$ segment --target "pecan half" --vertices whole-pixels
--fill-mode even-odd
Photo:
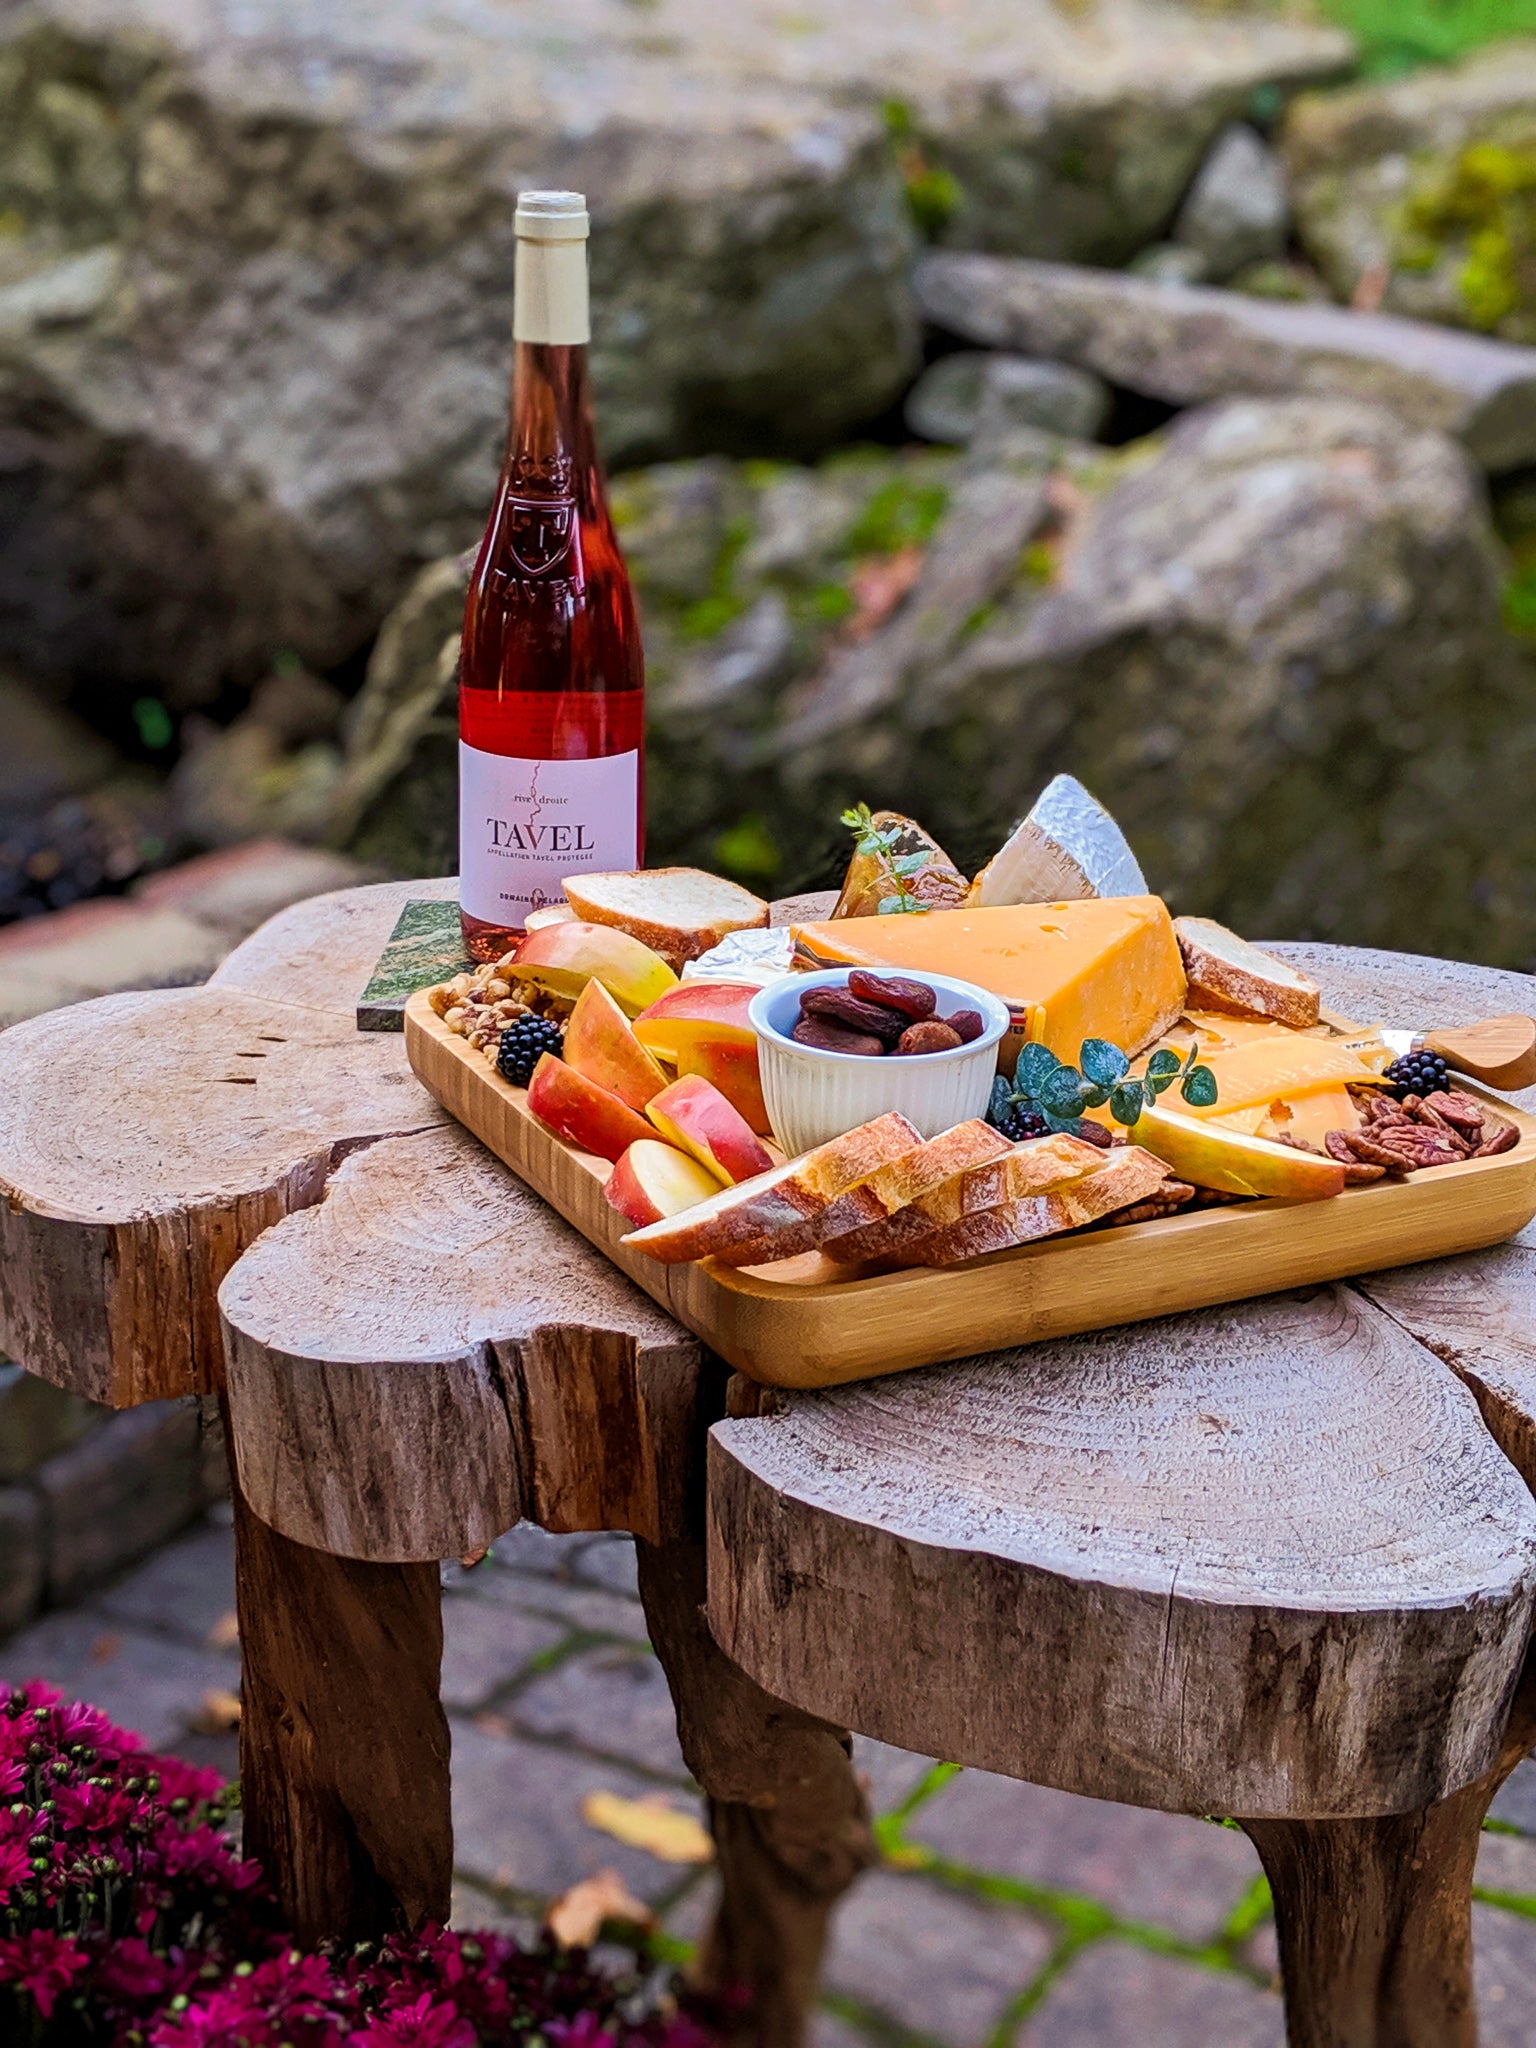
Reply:
[[[1386,1176],[1388,1169],[1380,1165],[1357,1160],[1345,1165],[1345,1186],[1352,1186],[1372,1183]]]
[[[1289,1133],[1281,1132],[1278,1136],[1276,1141],[1293,1149],[1316,1156],[1323,1156],[1317,1147]]]
[[[1409,1127],[1393,1126],[1373,1132],[1372,1141],[1374,1145],[1401,1159],[1414,1169],[1455,1163],[1466,1156],[1465,1149],[1458,1140],[1427,1124]],[[1388,1163],[1375,1154],[1362,1152],[1361,1157],[1375,1158],[1375,1163]]]
[[[1347,1166],[1356,1163],[1375,1164],[1396,1177],[1404,1177],[1418,1162],[1408,1159],[1401,1151],[1387,1147],[1374,1132],[1337,1130],[1326,1134],[1325,1144],[1330,1155]]]
[[[1111,1220],[1116,1225],[1156,1220],[1175,1213],[1193,1200],[1196,1192],[1192,1185],[1174,1181],[1165,1182],[1156,1194],[1115,1214]]]
[[[1518,1141],[1519,1133],[1516,1125],[1501,1122],[1477,1149],[1473,1156],[1478,1158],[1495,1156],[1511,1150]]]
[[[1483,1106],[1474,1099],[1458,1091],[1442,1089],[1425,1098],[1424,1106],[1471,1145],[1480,1143],[1485,1119]]]
[[[1472,1148],[1468,1142],[1426,1098],[1417,1103],[1414,1115],[1414,1122],[1422,1128],[1434,1129],[1442,1136],[1447,1144],[1454,1147],[1458,1157],[1466,1157]]]

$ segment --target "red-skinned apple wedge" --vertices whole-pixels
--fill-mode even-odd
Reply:
[[[700,1037],[681,1043],[676,1060],[678,1079],[697,1074],[716,1086],[760,1137],[773,1135],[762,1091],[756,1040],[743,1044],[734,1039]]]
[[[600,980],[590,980],[576,1001],[564,1033],[562,1056],[568,1066],[616,1095],[638,1113],[667,1085],[667,1078],[658,1064],[639,1042],[625,1014]]]
[[[747,1015],[747,1006],[758,989],[744,984],[683,982],[653,1002],[634,1021],[639,1041],[656,1057],[677,1064],[683,1045],[706,1041],[756,1047],[756,1037]]]
[[[693,1157],[658,1138],[645,1138],[630,1145],[614,1167],[604,1188],[607,1201],[631,1226],[640,1227],[668,1218],[720,1191],[719,1179]]]
[[[701,1077],[691,1076],[672,1083],[647,1105],[646,1114],[664,1138],[690,1153],[725,1183],[740,1183],[770,1169],[774,1162],[748,1124],[716,1086]]]
[[[636,1141],[649,1139],[654,1135],[647,1123],[616,1095],[576,1071],[555,1054],[545,1053],[536,1065],[528,1089],[528,1108],[560,1137],[577,1148],[614,1162]]]
[[[615,928],[573,920],[553,923],[528,932],[515,951],[513,965],[518,976],[551,994],[575,999],[591,979],[599,979],[627,1015],[636,1016],[677,985],[677,976],[661,957],[629,934]]]

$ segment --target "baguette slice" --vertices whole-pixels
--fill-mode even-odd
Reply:
[[[815,1249],[828,1240],[884,1223],[889,1216],[946,1179],[1011,1150],[1010,1141],[980,1119],[970,1119],[932,1139],[920,1142],[845,1189],[821,1210],[781,1230],[745,1242],[720,1255],[724,1263],[734,1266],[765,1264]]]
[[[1103,1167],[1108,1155],[1102,1149],[1067,1133],[986,1151],[969,1165],[937,1175],[883,1220],[865,1224],[835,1238],[829,1235],[821,1249],[838,1262],[900,1259],[908,1248],[970,1215],[1077,1180]]]
[[[906,1117],[892,1111],[784,1165],[732,1187],[677,1214],[624,1236],[622,1243],[667,1263],[682,1263],[729,1251],[732,1247],[787,1229],[807,1216],[817,1214],[849,1186],[921,1142],[921,1135]]]
[[[1147,1199],[1169,1176],[1169,1169],[1139,1147],[1128,1146],[1098,1157],[1105,1162],[1096,1170],[1052,1189],[1007,1200],[992,1208],[963,1217],[905,1248],[902,1263],[945,1267],[1083,1227],[1128,1206]]]
[[[1173,921],[1188,979],[1190,1007],[1271,1019],[1299,1030],[1318,1025],[1321,995],[1319,986],[1290,965],[1246,941],[1210,919],[1181,916]]]
[[[561,886],[577,918],[622,929],[659,953],[674,969],[712,949],[731,932],[768,926],[770,909],[766,902],[734,883],[693,868],[680,867],[610,873],[586,873],[566,879]]]

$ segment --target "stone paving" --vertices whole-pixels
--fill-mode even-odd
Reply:
[[[885,1861],[844,1903],[829,1964],[817,2048],[1283,2048],[1268,1899],[1253,1851],[1238,1831],[1211,1823],[1096,1802],[928,1760],[860,1739],[857,1763],[868,1776]],[[698,1801],[677,1749],[665,1681],[647,1645],[627,1538],[553,1537],[523,1525],[474,1571],[446,1570],[444,1692],[453,1726],[458,1922],[530,1929],[548,1897],[601,1868],[615,1869],[659,1917],[658,1950],[683,1960],[709,1909],[709,1871],[660,1861],[585,1824],[580,1804],[594,1790],[695,1808]],[[150,1742],[235,1770],[228,1698],[239,1683],[228,1516],[217,1510],[203,1524],[124,1578],[0,1645],[0,1678],[45,1677],[137,1727]],[[1503,1792],[1483,1845],[1476,1912],[1482,2048],[1528,2048],[1536,1989],[1536,1764],[1524,1765]]]

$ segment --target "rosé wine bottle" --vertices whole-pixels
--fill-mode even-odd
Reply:
[[[587,210],[581,194],[525,191],[517,204],[511,419],[507,451],[466,601],[460,663],[460,902],[466,948],[477,961],[496,959],[522,936],[530,912],[562,900],[562,880],[584,871],[630,870],[641,864],[643,835],[643,655],[629,578],[615,538],[596,449],[588,387]]]

